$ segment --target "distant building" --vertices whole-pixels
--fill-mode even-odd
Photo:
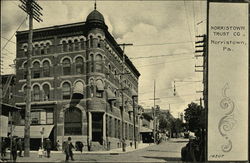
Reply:
[[[40,142],[39,135],[36,134],[40,128],[44,128],[46,133],[45,137],[52,139],[54,143],[58,140],[61,142],[66,140],[68,136],[71,136],[73,141],[82,141],[86,146],[91,141],[94,150],[99,150],[105,148],[109,141],[112,148],[117,148],[120,144],[122,130],[121,123],[121,89],[126,88],[124,91],[124,102],[125,110],[124,114],[125,128],[125,137],[128,142],[132,141],[133,133],[132,95],[138,93],[138,79],[140,75],[138,71],[125,54],[125,74],[122,82],[122,58],[123,52],[113,37],[108,31],[108,27],[105,23],[103,15],[95,9],[87,17],[86,22],[82,22],[35,29],[33,36],[33,51],[31,67],[31,91],[32,95],[31,110],[31,137],[37,148]],[[16,35],[17,39],[16,70],[16,89],[15,96],[16,105],[25,109],[26,104],[25,102],[27,70],[27,47],[28,31],[18,31]],[[18,134],[23,135],[22,131],[24,126],[19,126]],[[136,132],[138,132],[138,115],[136,115]],[[135,102],[137,105],[137,98]]]

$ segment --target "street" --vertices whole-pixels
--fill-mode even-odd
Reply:
[[[71,162],[157,162],[176,161],[180,161],[181,159],[181,148],[187,143],[187,139],[172,139],[165,142],[163,142],[158,145],[152,144],[142,149],[137,150],[133,151],[133,150],[129,151],[126,153],[118,153],[106,151],[105,153],[95,154],[97,153],[86,152],[81,154],[76,152],[74,153],[74,157],[75,161],[68,161]],[[64,162],[65,160],[65,156],[63,153],[57,152],[53,152],[52,150],[51,156],[50,158],[42,157],[44,158],[39,158],[37,152],[33,151],[30,153],[30,157],[19,157],[17,158],[17,162]]]

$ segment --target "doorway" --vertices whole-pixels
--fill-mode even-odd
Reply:
[[[102,113],[92,112],[92,141],[95,141],[100,142],[101,145],[103,142],[103,114],[105,113]]]

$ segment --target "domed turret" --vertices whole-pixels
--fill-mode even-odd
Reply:
[[[103,15],[98,11],[96,9],[92,11],[87,17],[86,22],[89,23],[101,23],[105,24]]]

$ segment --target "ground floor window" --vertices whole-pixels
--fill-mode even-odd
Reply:
[[[31,111],[31,124],[53,124],[53,117],[54,119],[53,110],[51,109],[38,109],[40,110],[35,110]]]
[[[80,109],[76,108],[68,108],[65,113],[64,128],[65,135],[81,135],[82,133],[82,113]]]

